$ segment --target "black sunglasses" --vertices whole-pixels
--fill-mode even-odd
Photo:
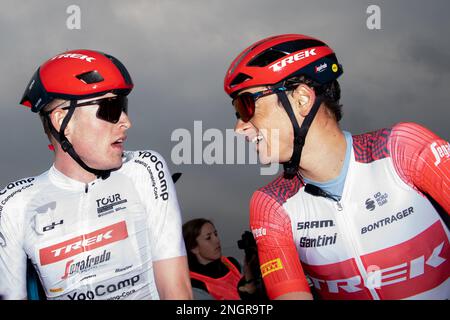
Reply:
[[[128,100],[126,96],[114,96],[116,97],[104,98],[100,99],[76,104],[76,107],[90,106],[97,105],[99,106],[96,114],[97,118],[114,124],[118,122],[121,116],[122,112],[128,115]],[[60,108],[64,110],[71,108],[69,106]]]

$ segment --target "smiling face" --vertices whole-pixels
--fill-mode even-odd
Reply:
[[[247,123],[238,118],[235,128],[236,133],[245,135],[246,139],[251,142],[256,143],[256,149],[258,153],[259,159],[262,164],[267,164],[271,163],[284,162],[289,160],[293,151],[293,131],[291,123],[288,116],[275,93],[261,98],[256,101],[254,115]],[[243,91],[253,93],[262,91],[267,89],[267,87],[254,87]]]
[[[222,255],[220,241],[218,234],[214,226],[210,223],[205,223],[202,227],[199,236],[196,238],[197,246],[190,251],[196,256],[199,263],[204,264],[220,259]]]

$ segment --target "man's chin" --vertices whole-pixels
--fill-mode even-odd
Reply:
[[[113,166],[109,169],[106,170],[110,170],[114,171],[112,170],[117,170],[121,168],[123,164],[123,163],[121,160],[120,162]]]
[[[101,168],[97,168],[100,170],[111,171],[117,170],[121,168],[123,164],[122,160],[118,161],[116,161],[107,165],[103,166]]]

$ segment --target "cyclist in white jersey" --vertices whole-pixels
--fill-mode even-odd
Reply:
[[[52,57],[37,70],[26,89],[21,103],[40,115],[55,157],[51,168],[39,176],[26,178],[10,183],[0,191],[0,295],[5,299],[27,299],[27,258],[31,260],[48,299],[86,300],[91,299],[192,299],[192,294],[184,243],[181,230],[181,218],[175,190],[167,165],[161,155],[151,150],[129,152],[122,149],[131,123],[127,115],[127,96],[133,88],[131,77],[122,63],[108,54],[90,50],[72,50]]]

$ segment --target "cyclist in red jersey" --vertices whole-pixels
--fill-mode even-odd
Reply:
[[[284,174],[254,193],[250,205],[250,225],[257,242],[261,270],[269,297],[273,299],[312,299],[310,287],[323,299],[450,299],[450,266],[448,216],[450,209],[450,147],[449,143],[421,125],[414,123],[399,123],[392,127],[354,136],[340,128],[338,123],[341,118],[340,88],[336,79],[344,72],[333,50],[320,40],[305,35],[287,34],[267,38],[253,44],[236,57],[228,69],[224,82],[225,91],[231,96],[238,118],[235,131],[255,143],[261,163],[279,162],[284,164]]]

